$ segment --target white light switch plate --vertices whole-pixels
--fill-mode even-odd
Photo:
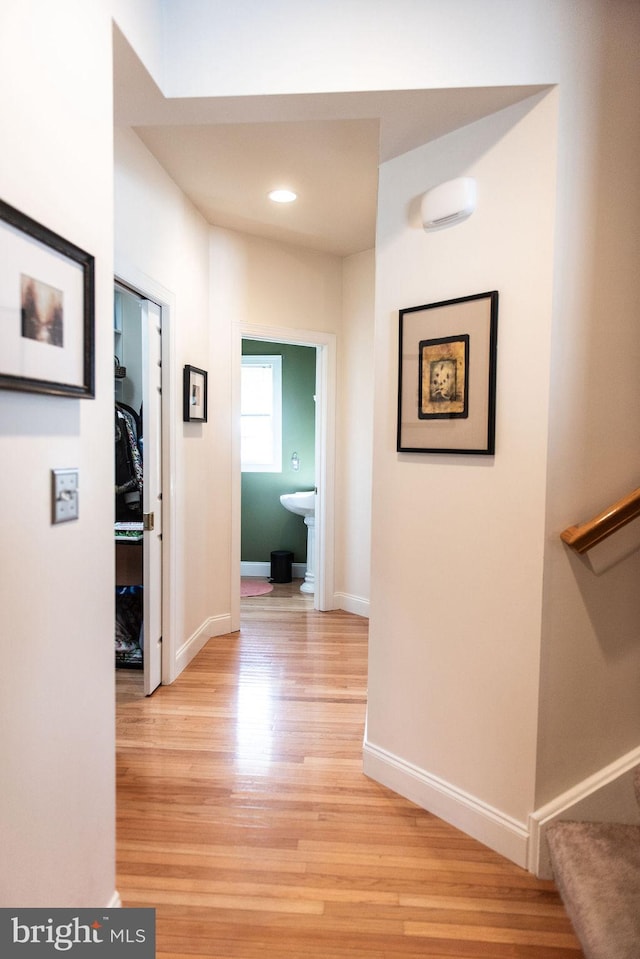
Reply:
[[[53,469],[51,473],[52,477],[52,523],[55,524],[78,519],[78,469]]]

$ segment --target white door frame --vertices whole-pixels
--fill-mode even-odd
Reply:
[[[141,321],[143,406],[142,415],[144,443],[143,515],[145,519],[143,553],[143,582],[144,690],[146,695],[150,694],[162,683],[162,542],[162,367],[161,359],[162,331],[162,309],[150,299],[139,299]],[[154,520],[147,529],[146,517],[150,517]]]
[[[316,378],[315,469],[317,489],[315,525],[316,529],[315,581],[314,608],[322,611],[336,608],[334,579],[335,453],[336,385],[336,335],[332,333],[242,324],[236,327],[232,381],[232,414],[234,424],[240,422],[240,375],[243,338],[305,346],[316,348]],[[232,529],[232,628],[238,629],[240,624],[240,597],[241,477],[239,429],[234,429],[233,468]]]
[[[175,332],[171,321],[175,308],[175,295],[130,264],[122,262],[117,256],[114,271],[114,282],[142,298],[156,303],[161,308],[162,348],[162,501],[163,521],[162,554],[162,684],[171,684],[177,676],[176,659],[176,573],[175,512],[174,479],[176,456],[176,428],[178,405],[178,377],[173,373],[172,358],[175,354],[174,346]]]

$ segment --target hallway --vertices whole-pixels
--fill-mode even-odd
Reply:
[[[124,677],[118,677],[117,737],[118,811],[117,886],[125,906],[157,907],[157,956],[173,959],[189,956],[211,959],[320,959],[428,957],[503,959],[579,959],[582,955],[552,882],[540,881],[468,837],[368,779],[360,771],[366,700],[367,620],[344,612],[287,611],[262,603],[251,609],[243,600],[241,632],[212,639],[172,686],[161,687],[150,699],[129,698]]]

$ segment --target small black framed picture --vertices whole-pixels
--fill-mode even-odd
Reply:
[[[207,422],[208,387],[208,375],[205,370],[189,365],[185,365],[183,373],[183,422]]]

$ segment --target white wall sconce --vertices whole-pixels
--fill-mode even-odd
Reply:
[[[431,231],[458,223],[466,219],[474,212],[476,204],[476,182],[474,178],[468,177],[462,177],[442,183],[424,194],[421,201],[421,213],[423,226],[425,231]]]

